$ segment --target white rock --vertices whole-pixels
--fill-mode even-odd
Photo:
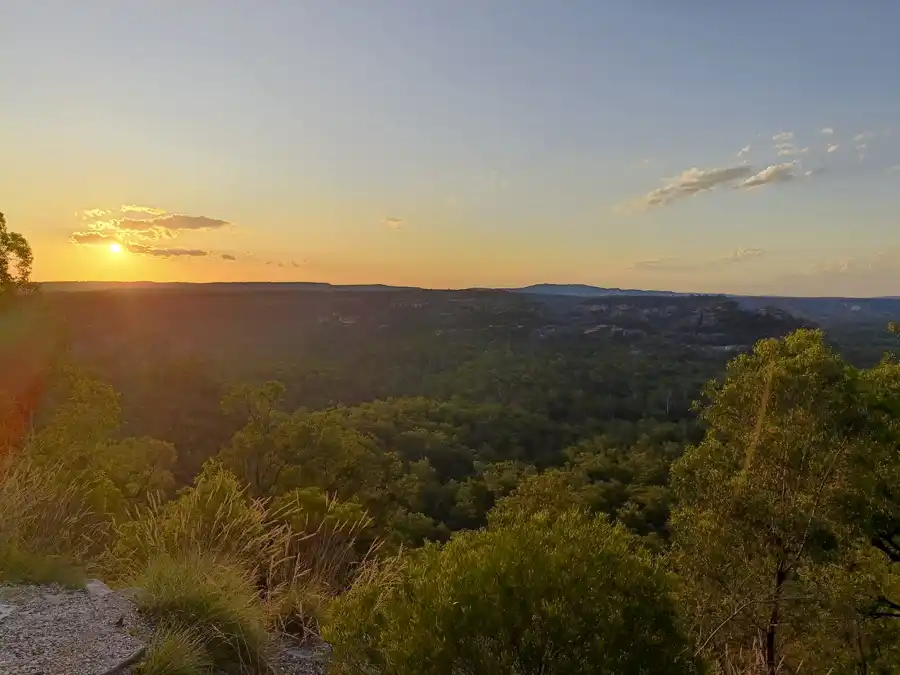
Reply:
[[[85,587],[91,597],[102,597],[112,593],[112,590],[101,581],[97,580],[91,580],[86,583]]]

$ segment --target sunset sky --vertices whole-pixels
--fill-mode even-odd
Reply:
[[[33,245],[37,280],[291,280],[419,285],[429,287],[508,286],[547,282],[680,290],[819,295],[900,295],[900,40],[900,3],[795,1],[746,3],[648,0],[9,0],[0,9],[0,211]]]

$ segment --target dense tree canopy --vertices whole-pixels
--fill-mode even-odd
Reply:
[[[828,656],[835,668],[844,657],[848,667],[870,665],[871,655],[853,646],[851,638],[872,630],[862,609],[881,595],[877,578],[882,571],[871,566],[871,525],[876,513],[883,513],[889,501],[877,498],[894,485],[900,463],[896,420],[885,419],[877,409],[896,400],[900,390],[883,379],[893,367],[886,364],[871,372],[859,373],[826,346],[822,333],[802,330],[782,340],[760,341],[753,352],[731,361],[725,381],[709,387],[702,417],[708,427],[702,443],[688,449],[673,469],[676,506],[671,518],[675,544],[670,557],[684,580],[686,601],[702,643],[720,653],[725,647],[762,650],[769,674]],[[838,628],[826,646],[817,640],[826,625]],[[866,584],[859,575],[866,568],[871,577]],[[857,586],[849,600],[845,583]]]

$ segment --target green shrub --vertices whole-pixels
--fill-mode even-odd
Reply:
[[[160,626],[149,645],[146,656],[135,669],[136,675],[205,675],[211,671],[213,665],[208,653],[203,635],[197,630],[178,625]]]
[[[665,575],[653,565],[648,553],[623,528],[575,510],[555,516],[545,512],[508,520],[496,528],[459,534],[443,547],[431,545],[383,568],[363,575],[351,591],[336,601],[324,634],[334,645],[335,668],[338,673],[379,672],[401,675],[469,673],[473,675],[539,673],[558,675],[589,673],[597,675],[686,675],[699,670],[678,622]]]
[[[265,609],[254,584],[253,576],[239,565],[219,558],[194,555],[176,557],[164,554],[151,560],[144,571],[133,583],[143,590],[138,598],[138,607],[146,616],[162,625],[172,624],[186,626],[198,633],[216,666],[234,666],[239,664],[249,672],[262,671],[266,660],[265,653],[269,643]]]
[[[526,476],[511,493],[498,500],[495,505],[488,514],[488,520],[491,526],[501,526],[505,523],[514,521],[524,516],[542,512],[561,513],[571,509],[587,507],[587,501],[583,494],[587,481],[581,473],[556,469],[537,474]]]

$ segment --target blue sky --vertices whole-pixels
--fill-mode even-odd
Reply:
[[[319,1],[181,0],[12,0],[0,12],[0,136],[5,160],[0,167],[0,211],[33,242],[41,279],[255,279],[403,283],[438,287],[563,282],[684,290],[798,294],[900,295],[900,88],[895,86],[900,5],[893,3],[758,2],[752,3],[568,0],[447,0]]]

